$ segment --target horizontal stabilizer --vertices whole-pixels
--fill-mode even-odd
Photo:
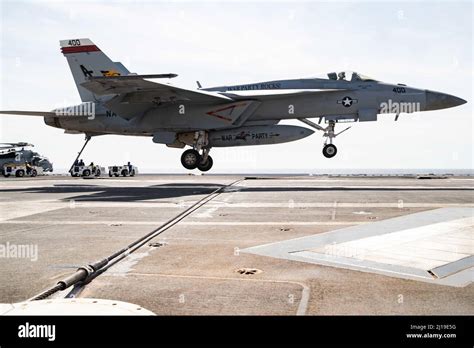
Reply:
[[[54,109],[57,111],[52,111],[48,112],[44,111],[22,111],[18,110],[10,111],[0,111],[0,114],[12,115],[29,116],[52,117],[58,118],[76,116],[76,117],[91,116],[90,109],[84,108],[86,109],[80,109],[78,110],[66,108],[60,109]]]
[[[56,116],[56,113],[54,112],[40,111],[23,111],[15,110],[13,111],[0,111],[0,115],[1,114],[18,115],[31,116]]]

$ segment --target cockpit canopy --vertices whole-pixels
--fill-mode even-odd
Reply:
[[[361,81],[370,82],[376,82],[378,81],[367,76],[351,71],[343,71],[338,73],[334,72],[328,73],[327,75],[330,80],[346,81],[353,82]]]

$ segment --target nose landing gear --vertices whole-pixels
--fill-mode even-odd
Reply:
[[[338,133],[335,133],[335,120],[328,120],[328,127],[323,127],[307,119],[303,118],[299,118],[298,120],[308,125],[317,130],[324,132],[323,136],[326,138],[322,152],[326,158],[332,158],[337,154],[337,150],[336,146],[332,143],[332,139],[349,129],[352,127],[347,127],[347,128]],[[329,140],[329,145],[328,143]]]

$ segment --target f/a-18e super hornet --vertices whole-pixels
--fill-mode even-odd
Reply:
[[[463,99],[447,94],[407,86],[403,84],[387,84],[353,72],[328,73],[326,77],[271,81],[239,85],[203,88],[198,81],[198,89],[192,90],[150,80],[162,78],[174,78],[176,74],[140,75],[129,72],[121,63],[112,61],[89,39],[60,40],[61,51],[67,59],[82,101],[79,105],[55,109],[49,112],[37,111],[1,111],[5,114],[43,116],[46,124],[72,134],[85,133],[86,141],[78,157],[92,136],[110,134],[142,136],[152,137],[153,142],[177,148],[192,147],[184,152],[181,157],[182,165],[188,169],[209,170],[214,164],[209,152],[212,147],[276,144],[302,139],[314,133],[312,129],[289,125],[279,125],[280,120],[291,119],[299,120],[310,127],[322,132],[325,139],[323,155],[328,158],[335,157],[337,150],[332,140],[349,128],[336,132],[336,123],[377,121],[378,115],[385,113],[395,114],[395,120],[403,113],[449,108],[466,103]],[[311,122],[311,118],[319,119],[319,123]]]

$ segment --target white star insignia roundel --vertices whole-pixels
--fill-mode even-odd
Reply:
[[[346,106],[350,106],[352,103],[352,99],[348,98],[350,97],[346,97],[341,101],[343,101],[343,105]]]
[[[352,99],[351,97],[347,96],[342,99],[337,101],[338,104],[341,104],[345,107],[349,107],[353,105],[351,104],[357,103],[357,99]]]

